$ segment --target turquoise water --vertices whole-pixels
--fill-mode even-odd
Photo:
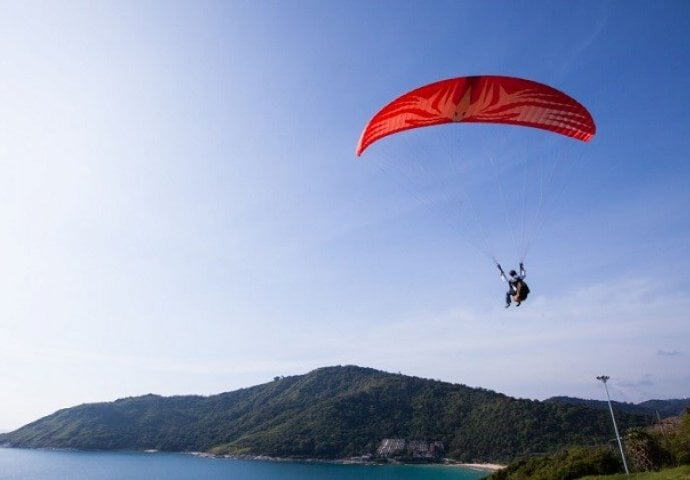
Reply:
[[[190,455],[162,453],[94,452],[10,449],[0,448],[0,480],[197,480],[393,480],[478,480],[488,473],[455,467],[439,466],[383,466],[320,464],[284,462],[253,461],[230,459],[201,458]]]

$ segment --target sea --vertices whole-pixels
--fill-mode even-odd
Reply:
[[[222,480],[423,480],[476,480],[488,476],[489,472],[455,466],[433,465],[373,465],[247,460],[204,457],[179,453],[101,452],[57,450],[0,448],[0,480]]]

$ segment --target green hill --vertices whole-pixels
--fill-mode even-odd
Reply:
[[[686,409],[690,408],[690,397],[683,399],[659,400],[650,400],[636,404],[630,403],[611,401],[615,412],[624,412],[655,417],[665,418],[677,416],[681,415]],[[588,400],[570,397],[561,396],[547,399],[545,402],[550,403],[556,403],[564,405],[585,405],[594,408],[608,410],[608,402],[601,400]]]
[[[156,449],[170,451],[212,451],[216,453],[263,455],[298,458],[336,458],[375,453],[382,440],[388,438],[444,443],[445,456],[464,461],[504,462],[519,456],[552,452],[571,444],[591,445],[606,443],[612,436],[609,412],[587,406],[517,399],[487,390],[352,366],[320,368],[305,375],[280,378],[265,384],[212,396],[166,396],[148,395],[105,403],[87,404],[62,410],[0,437],[0,443],[11,446],[92,449]],[[651,423],[651,417],[621,412],[616,415],[621,429]]]

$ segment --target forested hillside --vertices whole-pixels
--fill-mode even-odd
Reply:
[[[680,415],[688,408],[690,408],[690,397],[683,399],[659,400],[650,400],[636,404],[612,401],[612,406],[616,412],[624,412],[651,416],[661,418],[671,417]],[[551,403],[556,403],[564,405],[585,405],[594,408],[608,410],[608,402],[601,400],[588,400],[562,396],[549,398],[544,402]]]
[[[195,396],[164,397],[153,395],[122,399],[108,403],[88,404],[62,410],[0,437],[0,443],[23,447],[46,447],[92,449],[155,449],[171,451],[212,451],[216,453],[266,455],[299,458],[338,458],[375,453],[380,442],[386,438],[443,442],[446,456],[459,460],[502,462],[522,455],[552,452],[569,444],[591,445],[605,443],[612,437],[610,417],[607,411],[587,406],[517,399],[487,390],[352,366],[322,368],[303,375],[281,378],[262,385],[207,397]],[[651,417],[620,412],[616,415],[621,429],[651,423]]]

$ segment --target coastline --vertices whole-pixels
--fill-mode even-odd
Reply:
[[[489,463],[463,463],[447,458],[440,462],[416,463],[408,463],[390,459],[385,462],[374,461],[370,458],[362,457],[353,457],[337,459],[303,458],[276,457],[264,455],[242,455],[216,454],[205,452],[182,452],[196,456],[210,458],[228,458],[255,461],[282,462],[325,463],[338,464],[379,465],[393,464],[396,465],[437,465],[464,468],[489,472],[495,472],[507,467],[504,465]],[[155,451],[147,451],[151,454]]]
[[[260,455],[240,454],[236,455],[226,454],[216,454],[208,452],[194,451],[182,451],[174,452],[155,449],[146,449],[142,450],[129,450],[146,454],[174,453],[212,459],[213,458],[223,458],[252,461],[265,462],[287,462],[310,463],[342,464],[347,465],[434,465],[452,467],[457,467],[488,472],[493,473],[507,467],[505,465],[490,463],[463,463],[449,458],[445,458],[440,461],[434,462],[405,462],[390,458],[375,460],[369,457],[351,457],[335,459],[275,457],[266,455]],[[79,451],[81,449],[59,448],[38,448],[35,450]],[[24,449],[20,447],[13,447],[6,445],[0,445],[0,448],[7,448],[11,449],[15,448]]]

